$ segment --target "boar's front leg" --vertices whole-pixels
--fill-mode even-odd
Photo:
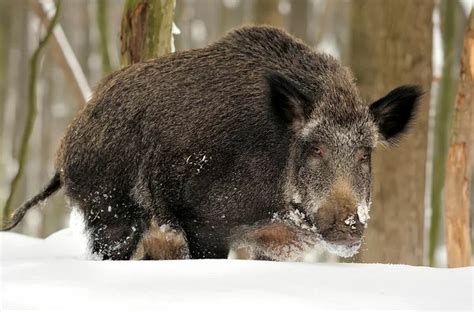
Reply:
[[[240,229],[234,238],[231,244],[231,249],[229,254],[229,258],[234,259],[273,260],[274,261],[301,261],[307,251],[317,243],[317,238],[293,225],[283,222],[269,222],[265,224]]]
[[[133,257],[133,259],[140,260],[164,260],[185,259],[189,259],[189,249],[185,233],[183,229],[180,226],[172,224],[162,224],[153,217],[148,228],[144,233],[140,241]]]
[[[161,260],[188,259],[190,254],[186,233],[178,223],[174,215],[169,210],[166,205],[161,199],[161,194],[157,193],[154,194],[150,188],[151,184],[144,173],[146,170],[142,168],[138,181],[133,190],[133,196],[136,202],[147,212],[150,217],[149,222],[143,232],[132,259],[139,260]]]

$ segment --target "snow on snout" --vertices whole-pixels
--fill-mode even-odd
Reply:
[[[358,205],[357,210],[357,214],[359,219],[362,224],[367,225],[367,222],[370,217],[369,214],[369,205],[366,204],[366,203],[362,203]]]
[[[346,225],[351,227],[351,229],[356,229],[355,224],[357,223],[355,219],[355,215],[350,215],[350,216],[345,219],[347,220],[344,220],[344,222]]]

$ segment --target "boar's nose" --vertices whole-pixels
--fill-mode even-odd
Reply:
[[[320,228],[323,239],[330,242],[347,245],[355,244],[360,242],[364,229],[364,225],[359,221],[357,214],[346,214],[345,217],[341,218],[340,215],[333,219],[333,222],[329,225],[323,228]]]

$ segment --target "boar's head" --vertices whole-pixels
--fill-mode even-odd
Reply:
[[[298,210],[321,236],[322,240],[331,251],[342,256],[351,256],[358,251],[369,216],[371,180],[371,157],[374,147],[380,143],[392,143],[398,140],[413,119],[421,92],[418,86],[400,86],[370,105],[366,105],[361,101],[351,78],[342,83],[332,81],[312,95],[305,93],[306,88],[296,81],[276,72],[271,72],[266,77],[269,88],[270,102],[277,117],[289,127],[292,135],[285,179],[285,198],[288,209]]]

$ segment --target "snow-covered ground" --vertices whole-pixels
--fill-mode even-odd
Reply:
[[[283,263],[260,261],[215,260],[157,261],[135,261],[121,262],[84,260],[83,242],[79,241],[70,229],[65,229],[43,240],[12,233],[0,233],[1,273],[0,311],[22,310],[101,311],[123,310],[128,311],[181,311],[212,310],[241,311],[291,311],[300,308],[310,311],[333,310],[460,310],[473,311],[473,268],[451,269],[438,269],[397,265],[361,264]]]

